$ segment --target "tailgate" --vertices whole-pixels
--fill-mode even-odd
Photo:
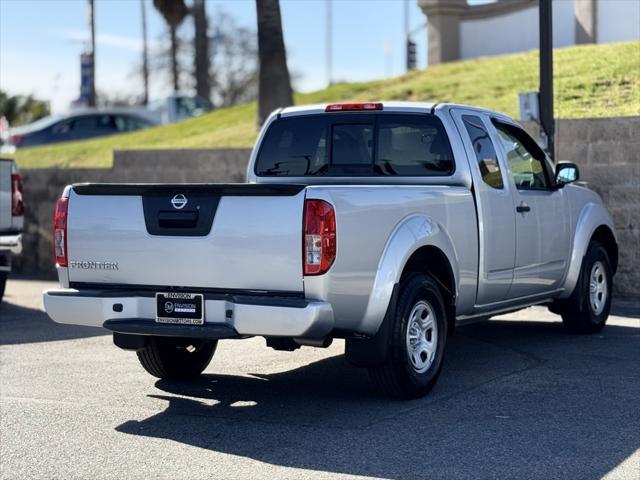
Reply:
[[[302,185],[258,185],[252,184],[220,185],[134,185],[87,184],[75,186],[70,190],[67,233],[70,281],[103,284],[169,287],[194,287],[220,289],[301,292],[303,288],[302,261],[302,223],[305,189]]]

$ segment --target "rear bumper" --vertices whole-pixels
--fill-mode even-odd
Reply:
[[[8,251],[16,255],[22,252],[22,233],[13,233],[11,234],[0,234],[0,253],[4,253]]]
[[[46,312],[56,322],[60,323],[103,327],[115,332],[146,335],[179,336],[194,338],[228,338],[236,336],[277,336],[307,338],[321,338],[330,333],[334,326],[333,310],[329,302],[311,301],[299,298],[267,297],[232,295],[205,295],[205,322],[203,326],[157,324],[155,320],[156,298],[150,293],[92,290],[56,289],[44,291],[43,299]]]

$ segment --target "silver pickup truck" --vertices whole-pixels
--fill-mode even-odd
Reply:
[[[371,377],[387,395],[411,399],[428,393],[441,371],[447,337],[459,325],[538,304],[548,304],[572,332],[591,333],[602,329],[609,313],[613,278],[617,266],[618,250],[611,216],[596,193],[576,183],[579,168],[570,162],[554,165],[531,137],[512,119],[492,111],[450,104],[394,103],[355,103],[287,108],[274,112],[264,125],[250,159],[246,184],[77,184],[66,188],[56,207],[54,233],[55,253],[61,288],[44,292],[45,311],[57,322],[105,327],[112,332],[116,346],[135,351],[145,370],[158,377],[179,379],[199,375],[209,364],[219,339],[265,336],[267,345],[279,350],[293,350],[302,345],[325,347],[335,338],[345,338],[347,360],[369,369]]]
[[[3,297],[8,274],[11,270],[13,256],[22,252],[22,234],[24,219],[24,209],[23,186],[22,178],[13,159],[0,159],[0,302]]]

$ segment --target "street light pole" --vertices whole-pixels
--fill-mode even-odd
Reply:
[[[149,80],[148,57],[147,30],[146,11],[145,0],[140,0],[141,7],[142,23],[143,51],[143,61],[142,68],[144,91],[142,104],[147,106],[149,98]]]
[[[553,45],[552,22],[552,0],[540,0],[539,5],[539,37],[540,42],[539,47],[539,67],[540,71],[539,102],[540,118],[542,130],[546,138],[548,153],[553,161],[555,156],[554,143],[555,126],[554,119],[553,86]]]
[[[92,107],[96,106],[95,72],[95,29],[94,6],[94,0],[88,0],[88,17],[90,32],[91,54],[91,71],[89,83],[90,83],[90,90],[88,98],[88,106]]]
[[[330,87],[333,81],[332,74],[332,0],[326,0],[326,69],[328,87],[329,85]]]

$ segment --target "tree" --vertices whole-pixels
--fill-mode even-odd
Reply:
[[[210,101],[215,108],[231,106],[255,100],[257,96],[257,38],[255,30],[239,26],[233,16],[218,8],[208,20],[208,38]],[[193,62],[195,49],[194,40],[194,27],[190,22],[179,30],[177,37],[177,63],[179,71],[187,71]],[[167,47],[150,51],[149,66],[154,81],[167,82],[166,72],[170,71],[171,53]],[[181,78],[181,87],[183,92],[197,91],[197,83],[194,77],[190,75]]]
[[[129,93],[125,91],[98,91],[98,99],[97,106],[101,108],[118,107],[135,107],[140,105],[143,99],[138,95]]]
[[[213,104],[217,107],[226,107],[248,102],[257,99],[257,44],[255,31],[239,26],[233,17],[222,11],[218,11],[214,16],[211,23],[212,27],[210,58],[212,69],[210,77],[213,93]]]
[[[178,49],[176,33],[178,27],[188,13],[188,9],[183,0],[154,0],[154,7],[162,14],[170,29],[171,47],[171,59],[173,86],[174,91],[177,92],[180,86],[179,77],[179,72],[177,60],[177,51]]]
[[[0,91],[0,117],[5,117],[9,123],[13,126],[32,122],[50,114],[49,103],[39,100],[30,95],[26,96],[18,95],[12,96],[1,90]]]
[[[210,72],[209,51],[208,24],[205,5],[205,0],[194,0],[192,10],[194,22],[194,46],[195,50],[194,61],[194,73],[196,85],[196,94],[211,102],[210,77],[209,79]]]
[[[279,0],[256,0],[258,37],[258,61],[259,65],[258,96],[258,124],[262,125],[270,113],[277,108],[293,105],[293,98],[289,74],[286,62],[286,54],[283,37]]]

